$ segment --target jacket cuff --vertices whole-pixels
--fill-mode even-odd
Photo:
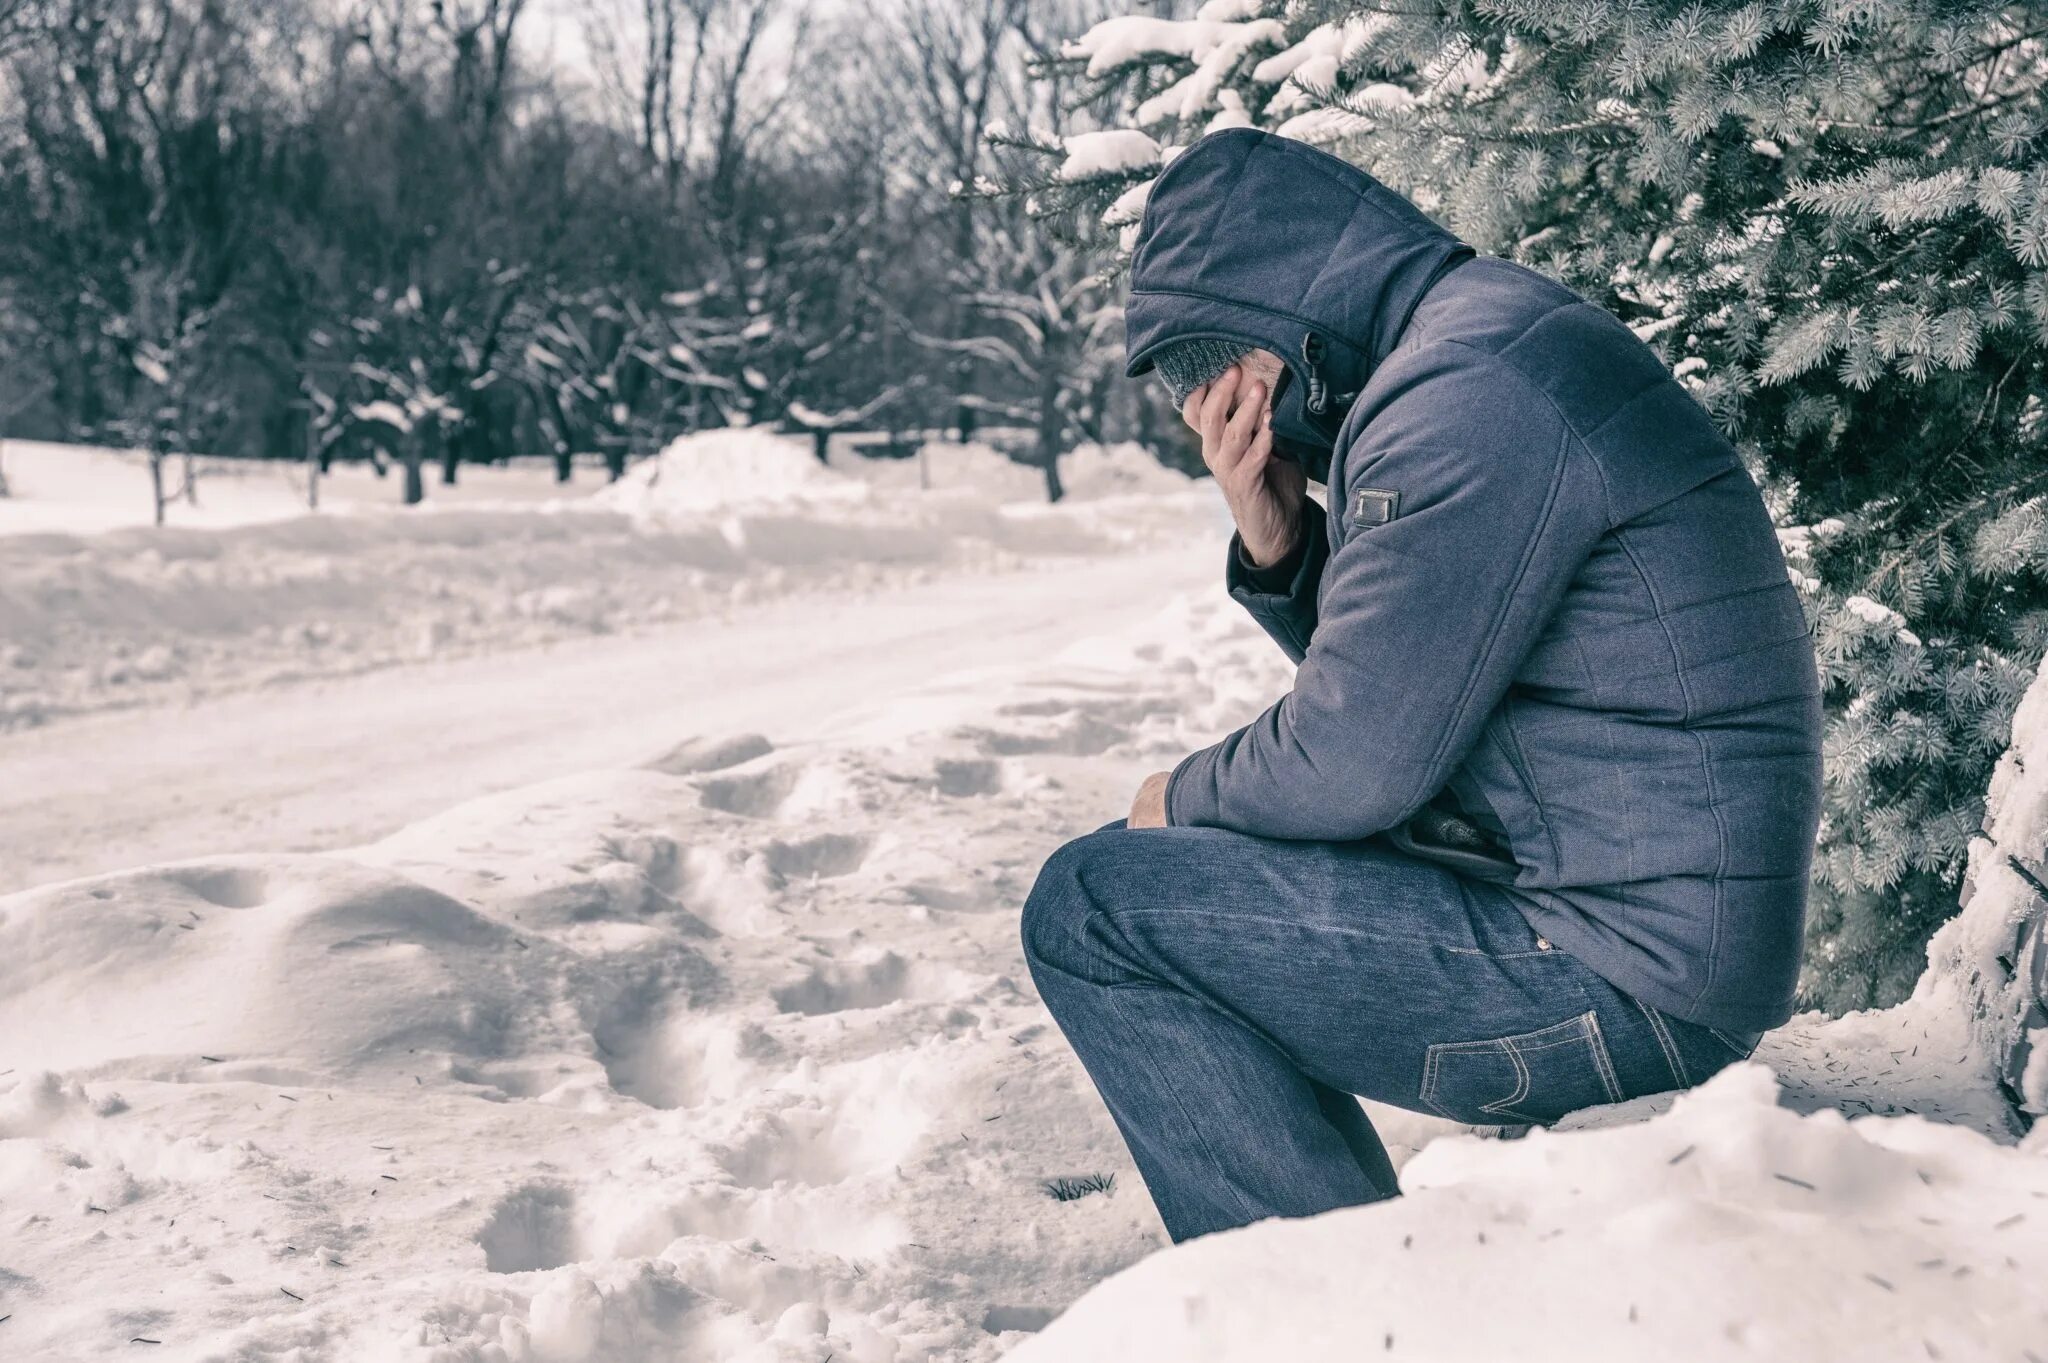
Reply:
[[[1218,755],[1213,746],[1189,754],[1176,765],[1169,777],[1164,798],[1167,825],[1172,826],[1189,826],[1213,822],[1215,813],[1213,766]]]
[[[1233,547],[1236,565],[1243,569],[1243,580],[1249,589],[1264,594],[1287,594],[1307,553],[1307,534],[1299,534],[1293,547],[1281,558],[1270,565],[1258,566],[1250,560],[1239,536],[1233,535]]]
[[[1257,598],[1277,600],[1312,599],[1328,554],[1327,531],[1319,508],[1312,502],[1304,504],[1302,532],[1295,546],[1278,562],[1263,568],[1253,566],[1246,556],[1240,533],[1232,533],[1226,573],[1227,588],[1232,596],[1248,606],[1263,604]]]

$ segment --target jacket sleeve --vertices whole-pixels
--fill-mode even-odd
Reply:
[[[1304,503],[1302,541],[1281,561],[1264,569],[1253,568],[1246,560],[1239,535],[1232,534],[1225,580],[1230,594],[1298,665],[1304,658],[1316,625],[1318,586],[1330,552],[1322,507],[1311,499]]]
[[[1295,631],[1304,651],[1292,690],[1250,724],[1182,760],[1166,791],[1169,824],[1218,826],[1275,838],[1338,840],[1363,838],[1400,824],[1437,792],[1468,754],[1607,523],[1605,489],[1591,459],[1543,394],[1503,361],[1448,344],[1412,353],[1380,376],[1387,388],[1341,463],[1345,534],[1330,560],[1318,618],[1302,614],[1295,600],[1273,616]],[[1399,497],[1389,519],[1381,492]]]

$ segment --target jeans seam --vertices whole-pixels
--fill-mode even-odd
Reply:
[[[1708,1030],[1737,1056],[1738,1060],[1745,1060],[1754,1054],[1755,1047],[1745,1048],[1720,1029],[1709,1026]]]
[[[1170,1082],[1160,1067],[1155,1049],[1142,1043],[1143,1039],[1125,1016],[1117,996],[1119,989],[1133,986],[1105,986],[1105,993],[1111,1009],[1125,1029],[1139,1045],[1154,1073],[1155,1079],[1163,1091],[1170,1093],[1188,1129],[1194,1136],[1207,1160],[1221,1177],[1220,1181],[1229,1188],[1231,1196],[1248,1222],[1263,1219],[1262,1214],[1248,1202],[1242,1191],[1228,1175],[1228,1166],[1218,1159],[1203,1130],[1190,1113],[1178,1089]],[[1155,989],[1169,988],[1158,984],[1148,986]]]
[[[1631,1000],[1644,1015],[1657,1039],[1672,1072],[1673,1078],[1680,1088],[1691,1088],[1691,1080],[1675,1044],[1662,1020],[1650,1006],[1640,999],[1631,996]]]
[[[1252,1207],[1241,1190],[1227,1176],[1227,1167],[1216,1156],[1200,1126],[1195,1122],[1180,1093],[1163,1071],[1153,1048],[1142,1044],[1143,1040],[1125,1015],[1118,1000],[1119,988],[1142,987],[1168,989],[1187,997],[1187,993],[1163,982],[1139,979],[1127,985],[1107,984],[1100,986],[1110,1009],[1124,1029],[1139,1045],[1159,1087],[1171,1095],[1188,1129],[1195,1136],[1204,1156],[1218,1173],[1226,1175],[1223,1180],[1247,1222],[1261,1220],[1261,1214]],[[1079,916],[1073,935],[1077,959],[1088,959],[1087,930],[1097,917],[1105,918],[1114,926],[1114,920],[1089,896],[1089,910]],[[1086,888],[1076,876],[1076,883],[1085,896]]]
[[[1425,1058],[1425,1065],[1420,1096],[1424,1102],[1441,1115],[1454,1121],[1460,1120],[1438,1101],[1436,1095],[1436,1080],[1442,1056],[1447,1052],[1443,1044],[1429,1046]]]
[[[1589,1010],[1583,1018],[1598,1070],[1612,1102],[1622,1102],[1624,1096],[1613,1067],[1596,1011]]]
[[[1450,946],[1424,938],[1393,937],[1364,928],[1354,929],[1325,924],[1310,924],[1293,921],[1292,925],[1302,930],[1371,940],[1387,945],[1478,956],[1493,960],[1530,956],[1550,956],[1558,953],[1550,951],[1496,953],[1473,947]],[[1131,908],[1118,910],[1113,916],[1098,908],[1091,915],[1100,914],[1112,920],[1162,916],[1186,918],[1195,917],[1237,921],[1242,915],[1181,908]]]

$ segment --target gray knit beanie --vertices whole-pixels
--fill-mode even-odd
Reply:
[[[1182,408],[1193,391],[1215,379],[1250,352],[1244,343],[1214,338],[1191,338],[1169,342],[1151,356],[1156,373],[1170,391],[1175,409]]]

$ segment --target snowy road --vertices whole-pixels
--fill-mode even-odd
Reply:
[[[1076,636],[1114,634],[1152,615],[1174,593],[1214,586],[1215,545],[1052,563],[1022,572],[948,579],[872,597],[777,600],[730,621],[702,620],[656,634],[587,639],[546,649],[482,656],[230,696],[181,709],[120,712],[0,737],[0,893],[150,862],[234,851],[312,851],[360,844],[469,798],[579,770],[647,761],[690,736],[759,729],[781,746],[821,737],[868,699],[920,687],[967,666],[1000,668],[1037,658]]]

